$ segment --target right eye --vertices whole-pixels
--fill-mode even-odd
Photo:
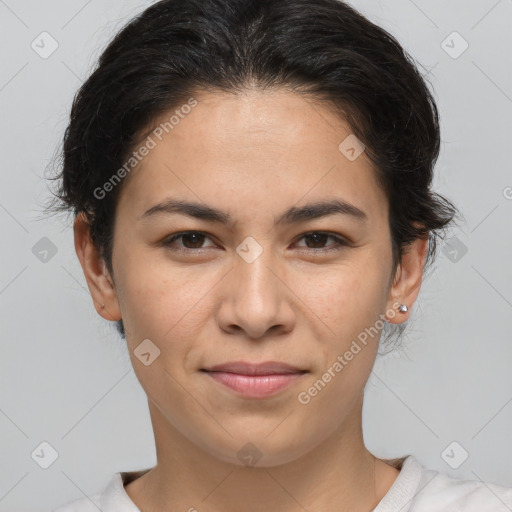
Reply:
[[[167,238],[163,241],[163,245],[171,249],[172,250],[190,252],[196,252],[201,249],[205,249],[201,246],[204,242],[205,237],[209,237],[207,234],[199,231],[189,231],[183,232],[176,233]],[[175,241],[180,239],[185,245],[185,247],[177,247],[173,245]],[[193,247],[186,247],[191,246]]]

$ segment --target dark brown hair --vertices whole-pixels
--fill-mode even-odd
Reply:
[[[340,0],[161,0],[135,17],[112,39],[100,57],[96,68],[75,95],[61,153],[62,167],[56,178],[59,186],[48,211],[71,211],[75,216],[84,211],[90,224],[90,235],[103,257],[112,277],[112,245],[115,207],[122,183],[100,199],[95,193],[126,161],[159,117],[184,103],[198,91],[238,92],[255,85],[262,89],[285,88],[313,99],[324,100],[348,122],[353,132],[366,145],[366,153],[375,166],[377,177],[389,201],[389,218],[394,266],[393,275],[408,244],[418,238],[428,236],[429,246],[425,270],[435,258],[437,240],[457,214],[456,208],[445,198],[431,190],[434,166],[440,150],[438,110],[429,89],[410,56],[390,34]],[[125,337],[123,322],[116,323],[120,334]],[[404,324],[395,325],[401,336]]]

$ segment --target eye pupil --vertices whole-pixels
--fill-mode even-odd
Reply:
[[[321,232],[311,232],[302,235],[301,240],[305,241],[309,251],[305,250],[309,255],[325,253],[345,248],[348,244],[342,239],[329,233]],[[170,249],[190,253],[199,252],[209,248],[203,246],[205,238],[209,238],[208,234],[201,232],[183,232],[175,234],[162,243]],[[329,237],[333,239],[335,243],[326,247]],[[178,246],[173,245],[179,241]]]
[[[204,235],[200,233],[187,233],[189,234],[184,234],[182,235],[182,239],[184,243],[186,245],[185,243],[188,237],[188,239],[192,238],[197,237],[199,238],[199,242],[196,238],[195,242],[193,241],[192,240],[192,245],[194,245],[194,243],[198,244],[198,247],[191,247],[194,248],[200,248],[203,243]]]
[[[326,240],[329,236],[329,235],[322,233],[314,233],[306,236],[308,237],[306,238],[313,239],[314,243],[318,243],[322,246],[323,245],[325,245]]]

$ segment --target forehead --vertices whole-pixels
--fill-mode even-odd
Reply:
[[[154,128],[142,145],[151,139],[151,148],[134,168],[124,186],[120,201],[130,205],[130,211],[140,213],[169,195],[192,198],[226,209],[228,203],[235,205],[235,197],[246,199],[239,204],[248,206],[256,201],[270,208],[285,203],[308,202],[336,194],[368,212],[370,216],[384,213],[387,208],[385,196],[378,186],[373,166],[364,151],[354,159],[354,152],[346,153],[347,146],[354,146],[350,127],[328,103],[316,101],[285,90],[264,91],[252,90],[242,93],[202,92],[192,96],[196,103],[192,108],[177,107],[159,118]],[[361,149],[356,143],[356,151]]]

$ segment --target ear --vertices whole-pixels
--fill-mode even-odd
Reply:
[[[392,286],[389,293],[387,307],[387,313],[391,310],[395,310],[395,315],[386,315],[386,319],[390,323],[400,324],[408,319],[412,305],[413,305],[419,293],[421,287],[424,267],[428,249],[428,234],[425,237],[414,240],[411,244],[407,246],[405,254],[402,257],[402,261],[397,268]],[[400,312],[398,309],[401,304],[405,304],[408,308],[408,312]]]
[[[74,239],[75,249],[83,270],[96,310],[100,316],[111,321],[119,321],[122,317],[116,293],[113,281],[109,273],[104,260],[100,255],[98,250],[90,238],[90,225],[82,211],[76,218],[74,224]]]

